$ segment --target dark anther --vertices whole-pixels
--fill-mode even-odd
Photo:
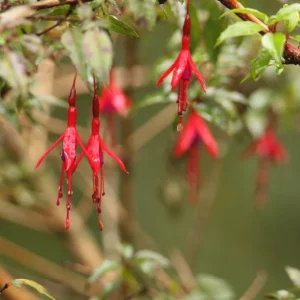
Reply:
[[[61,152],[61,159],[64,163],[65,161],[65,154],[63,150]]]

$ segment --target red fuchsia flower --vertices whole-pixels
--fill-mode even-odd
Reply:
[[[92,131],[86,146],[86,151],[81,153],[77,160],[75,164],[75,169],[85,154],[87,156],[89,163],[93,173],[93,191],[92,198],[97,207],[98,217],[98,223],[100,230],[103,230],[103,226],[102,222],[100,218],[100,214],[102,210],[101,206],[102,196],[105,196],[103,170],[104,158],[103,151],[104,151],[113,158],[124,172],[128,173],[122,161],[114,154],[108,149],[101,138],[99,133],[100,131],[99,106],[99,102],[97,94],[97,90],[95,80],[94,81],[94,93],[92,109],[93,116],[92,121]],[[99,182],[99,174],[100,176],[100,185]]]
[[[73,193],[72,188],[72,177],[74,170],[74,166],[76,158],[76,148],[78,143],[85,153],[88,155],[80,138],[76,128],[77,117],[76,100],[76,90],[75,86],[77,73],[74,78],[73,83],[68,100],[69,105],[67,123],[67,128],[55,142],[43,155],[36,164],[35,168],[38,168],[47,155],[63,140],[61,155],[62,164],[58,194],[56,204],[59,205],[60,204],[60,200],[63,196],[62,188],[64,176],[65,172],[66,174],[68,186],[68,193],[66,205],[67,211],[66,219],[65,224],[66,229],[68,229],[70,225],[70,219],[69,212],[71,208],[71,197]]]
[[[265,205],[267,197],[266,197],[269,178],[269,171],[268,173],[270,163],[281,163],[287,160],[287,153],[285,149],[282,145],[280,141],[276,137],[274,127],[270,122],[263,135],[252,143],[250,146],[248,146],[244,152],[244,155],[248,156],[251,155],[255,155],[259,156],[258,169],[257,168],[256,185],[255,202],[255,206],[262,209]]]
[[[180,52],[177,58],[173,64],[169,68],[166,72],[162,74],[158,80],[157,86],[160,86],[165,78],[173,71],[173,75],[171,83],[172,90],[179,84],[178,91],[178,96],[177,100],[178,108],[179,121],[178,128],[179,132],[182,128],[182,115],[184,111],[186,111],[188,105],[187,98],[188,91],[188,87],[190,83],[193,72],[194,73],[201,85],[204,92],[206,92],[206,86],[205,81],[201,73],[197,69],[190,52],[190,39],[191,23],[189,13],[189,0],[187,2],[187,12],[184,23],[183,28],[182,47]]]
[[[218,146],[206,123],[202,117],[198,113],[192,109],[189,115],[186,123],[183,130],[180,134],[174,149],[174,156],[178,158],[182,157],[186,153],[188,154],[187,167],[186,175],[189,186],[190,192],[190,199],[193,204],[197,201],[197,196],[200,185],[199,158],[199,149],[203,143],[207,150],[212,157],[217,158],[219,150],[218,151]]]
[[[117,114],[122,117],[127,117],[128,114],[132,106],[132,102],[130,98],[119,88],[115,80],[114,75],[114,71],[111,69],[109,87],[103,87],[102,93],[99,97],[100,113],[107,115],[107,119],[108,127],[110,131],[110,137],[113,147],[115,144],[115,115]]]

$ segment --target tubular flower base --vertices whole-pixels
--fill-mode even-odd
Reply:
[[[269,164],[276,162],[283,163],[287,158],[287,154],[285,149],[275,135],[274,129],[269,125],[264,134],[258,139],[251,144],[244,152],[244,156],[255,155],[259,156],[259,160],[258,165],[256,178],[255,207],[262,208],[265,206],[267,198],[266,196],[269,178]]]
[[[69,105],[68,114],[67,128],[51,147],[44,153],[37,163],[35,168],[38,168],[47,155],[62,141],[63,142],[61,154],[62,165],[60,179],[58,194],[56,204],[59,205],[60,204],[60,200],[63,196],[62,188],[64,176],[66,172],[68,187],[68,193],[66,205],[67,213],[65,225],[66,229],[68,229],[70,225],[70,219],[69,212],[71,208],[72,184],[72,176],[75,169],[76,152],[77,142],[87,155],[88,155],[85,149],[77,131],[76,126],[77,119],[76,98],[76,90],[75,85],[76,79],[76,75],[75,75],[70,93],[68,100]]]
[[[107,120],[108,126],[110,133],[110,140],[112,141],[112,145],[115,145],[115,120],[114,118],[116,114],[120,115],[122,117],[127,117],[128,114],[132,106],[132,102],[130,98],[119,88],[115,80],[114,75],[114,71],[111,69],[109,87],[103,87],[102,93],[99,97],[100,113],[107,115]]]
[[[98,223],[100,230],[103,230],[103,225],[100,216],[102,210],[101,205],[102,198],[105,194],[104,185],[104,180],[103,169],[104,159],[103,150],[114,159],[118,163],[120,167],[124,172],[128,173],[122,161],[106,147],[100,136],[99,103],[95,80],[94,82],[94,94],[92,110],[93,114],[92,123],[92,131],[86,146],[86,151],[81,153],[77,160],[75,164],[75,170],[84,155],[88,156],[87,157],[93,173],[93,191],[92,198],[97,207],[98,217]],[[99,174],[100,176],[100,185],[99,182]]]
[[[191,23],[189,13],[189,1],[187,1],[187,13],[184,24],[183,28],[182,47],[180,52],[177,58],[173,64],[169,68],[166,72],[162,74],[160,78],[158,79],[157,86],[160,86],[165,78],[173,71],[173,75],[171,83],[172,90],[178,85],[178,96],[177,100],[179,120],[178,129],[179,132],[182,128],[182,114],[186,111],[188,104],[187,100],[188,88],[193,73],[194,73],[201,85],[204,92],[206,92],[206,86],[205,81],[201,73],[197,69],[192,59],[190,51],[190,39]]]
[[[199,146],[203,143],[209,153],[212,157],[217,158],[219,153],[218,146],[207,125],[205,121],[200,117],[196,111],[191,110],[186,123],[183,130],[179,136],[176,144],[173,153],[176,158],[180,158],[186,153],[188,154],[187,167],[186,175],[189,186],[190,192],[190,201],[194,204],[197,200],[199,187],[200,187],[199,157]]]

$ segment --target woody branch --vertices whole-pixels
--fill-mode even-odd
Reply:
[[[289,64],[300,65],[300,48],[297,48],[287,41],[285,44],[284,51],[283,55],[285,64]],[[243,14],[239,13],[237,14],[242,20],[246,21],[250,21],[258,24],[263,26],[264,30],[259,34],[263,35],[266,33],[271,32],[271,29],[264,23],[254,16],[250,14]],[[231,9],[244,8],[242,4],[241,4],[236,0],[218,0],[222,5],[229,9]]]

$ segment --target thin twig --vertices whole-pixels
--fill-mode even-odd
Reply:
[[[285,44],[284,53],[283,52],[284,62],[285,64],[289,64],[300,65],[300,48],[297,48],[287,41]],[[250,14],[240,13],[235,14],[238,15],[242,20],[246,21],[250,21],[258,24],[262,26],[264,30],[259,33],[263,35],[266,33],[271,32],[270,28],[264,23],[254,16]],[[231,9],[244,8],[244,6],[236,0],[218,0],[222,5],[231,10]]]
[[[267,271],[264,269],[258,271],[252,283],[246,291],[239,300],[252,300],[257,299],[258,294],[260,293],[266,283],[268,276]]]
[[[36,33],[37,36],[40,36],[52,30],[57,27],[64,21],[65,21],[72,12],[74,8],[74,6],[72,5],[70,5],[67,12],[66,13],[63,19],[59,19],[56,23],[48,28],[47,28],[39,33]]]
[[[30,8],[35,9],[45,9],[54,7],[59,6],[71,4],[77,4],[86,2],[90,2],[93,0],[67,0],[63,1],[59,0],[44,0],[30,5]]]

